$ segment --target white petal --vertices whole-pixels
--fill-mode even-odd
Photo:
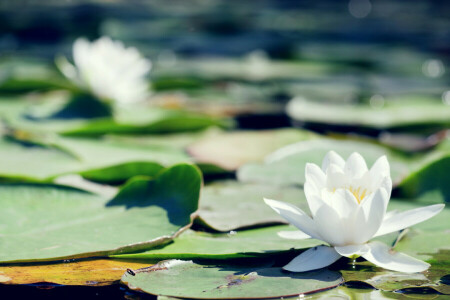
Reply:
[[[392,210],[385,213],[384,221],[385,220],[386,220],[399,213],[398,210]]]
[[[307,163],[305,169],[305,176],[306,182],[309,182],[314,185],[319,189],[322,189],[325,185],[326,180],[325,173],[316,165],[311,163]]]
[[[338,213],[330,206],[326,204],[323,204],[316,213],[314,220],[316,230],[322,238],[322,240],[334,246],[339,245],[344,245],[346,240],[349,233],[343,225],[343,223]]]
[[[86,39],[82,38],[78,38],[74,43],[73,48],[73,56],[76,67],[81,68],[83,68],[87,62],[87,60],[89,56],[90,44]]]
[[[320,196],[319,192],[314,185],[309,182],[306,182],[304,186],[304,190],[307,201],[312,215],[314,217],[318,208],[324,203],[320,197]]]
[[[368,245],[366,244],[360,244],[358,245],[349,245],[338,247],[339,246],[334,247],[335,249],[341,256],[350,257],[353,255],[356,255],[361,256],[367,253],[370,249]]]
[[[350,155],[350,156],[347,160],[344,167],[344,171],[346,175],[351,177],[354,178],[359,178],[365,174],[368,170],[366,163],[364,159],[359,153],[355,152]]]
[[[334,164],[338,166],[342,169],[344,169],[345,162],[343,158],[334,151],[329,151],[325,156],[322,162],[322,168],[323,172],[326,172],[328,168],[331,164]]]
[[[375,188],[384,188],[386,191],[388,195],[388,198],[390,198],[392,190],[392,180],[390,176],[385,176],[387,177],[383,177],[379,183]]]
[[[342,169],[340,169],[337,165],[331,164],[328,168],[326,172],[326,187],[327,189],[332,190],[346,186],[348,186],[350,183],[348,176],[345,175]]]
[[[358,214],[364,213],[365,217],[365,221],[362,221],[361,216],[359,215],[354,225],[358,228],[356,228],[355,239],[353,242],[357,244],[361,244],[366,242],[373,237],[380,227],[383,221],[384,221],[384,217],[388,200],[387,194],[384,189],[380,188],[371,195],[364,200],[361,204],[360,210]]]
[[[375,241],[367,244],[370,249],[366,254],[362,255],[365,259],[380,267],[390,270],[409,273],[421,272],[429,268],[430,265],[428,263],[421,261],[402,253],[394,252],[386,245],[380,242]]]
[[[330,204],[339,215],[341,218],[346,219],[353,215],[359,207],[358,203],[355,197],[349,190],[345,189],[339,188],[334,193],[331,198]]]
[[[278,213],[290,223],[295,226],[303,232],[313,238],[320,239],[321,241],[321,237],[317,233],[315,229],[315,225],[313,220],[305,213],[302,210],[291,204],[269,199],[264,198],[265,203],[268,205]]]
[[[277,233],[278,235],[279,236],[286,239],[290,239],[301,240],[311,238],[310,236],[300,231],[281,231]]]
[[[409,227],[422,222],[436,215],[444,208],[445,204],[436,204],[433,205],[417,208],[395,214],[391,214],[390,218],[385,218],[379,229],[374,236],[378,236],[401,230],[405,228]]]
[[[388,176],[390,176],[390,166],[386,156],[384,155],[377,159],[377,160],[373,165],[370,170],[370,174],[372,175],[372,178],[380,178]]]
[[[329,266],[336,261],[341,257],[332,247],[324,246],[318,246],[309,249],[298,256],[285,266],[282,268],[288,271],[297,272],[304,272],[318,269]]]

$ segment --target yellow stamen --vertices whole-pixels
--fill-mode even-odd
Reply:
[[[367,189],[363,189],[361,192],[361,187],[359,187],[356,189],[350,186],[348,189],[355,197],[359,205],[363,199],[364,199],[367,194]]]

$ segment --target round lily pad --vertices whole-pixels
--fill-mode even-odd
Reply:
[[[310,272],[294,273],[284,271],[280,268],[276,268],[236,266],[230,265],[225,266],[215,265],[201,265],[190,261],[170,260],[161,262],[151,267],[125,273],[121,280],[125,284],[132,289],[142,291],[150,294],[195,299],[262,299],[292,296],[312,293],[338,286],[342,283],[342,278],[339,273],[327,270],[322,270]]]

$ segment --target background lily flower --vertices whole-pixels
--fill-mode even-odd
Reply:
[[[121,103],[132,103],[141,101],[148,97],[149,93],[149,85],[145,77],[149,72],[152,66],[150,61],[142,56],[136,48],[132,47],[127,48],[119,41],[114,41],[107,37],[102,37],[92,43],[82,37],[76,40],[73,46],[73,57],[75,65],[70,64],[64,57],[57,59],[57,66],[65,76],[80,87],[88,90],[97,97],[103,100],[111,100]]]
[[[362,156],[358,153],[353,153],[346,161],[335,152],[331,151],[323,159],[322,168],[310,163],[305,166],[306,179],[304,190],[312,216],[310,216],[296,206],[275,200],[264,199],[267,204],[288,221],[302,231],[300,232],[279,232],[282,237],[299,239],[310,238],[321,240],[329,244],[312,248],[299,255],[283,268],[289,271],[300,272],[317,269],[328,266],[336,261],[342,256],[353,258],[361,256],[374,264],[389,270],[405,272],[421,272],[428,268],[429,264],[401,253],[392,252],[388,246],[376,241],[368,242],[371,238],[398,231],[424,221],[438,214],[443,208],[445,204],[439,204],[423,207],[402,212],[386,212],[392,189],[389,164],[385,156],[380,157],[369,170]]]

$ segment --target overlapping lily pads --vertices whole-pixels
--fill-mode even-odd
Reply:
[[[127,183],[112,200],[82,191],[58,186],[22,184],[2,184],[0,191],[1,214],[0,239],[0,262],[46,261],[82,257],[101,256],[148,249],[167,242],[192,223],[192,214],[197,210],[202,175],[196,167],[184,163],[163,171],[153,180],[137,178]]]
[[[262,201],[264,197],[283,201],[291,203],[308,211],[305,195],[302,189],[294,187],[279,187],[272,185],[242,183],[235,181],[221,181],[205,186],[202,192],[200,204],[199,215],[196,221],[200,224],[214,230],[224,232],[250,226],[257,226],[280,223],[286,223],[286,221],[277,214]]]
[[[109,182],[123,181],[135,175],[145,175],[152,176],[159,172],[163,166],[189,161],[188,156],[181,150],[159,147],[132,146],[121,142],[74,138],[56,138],[49,140],[45,143],[34,142],[7,136],[4,136],[0,141],[1,145],[0,152],[4,153],[0,157],[0,176],[7,178],[19,178],[33,180],[49,180],[57,176],[69,173],[80,173],[90,179]]]
[[[232,259],[236,258],[267,257],[282,254],[291,256],[297,254],[299,250],[315,246],[323,242],[311,239],[301,240],[291,240],[280,237],[277,233],[281,231],[291,231],[298,232],[294,226],[281,225],[249,230],[226,233],[227,234],[214,234],[190,231],[184,233],[174,240],[174,242],[159,249],[154,249],[146,252],[113,256],[118,258],[143,259],[161,260],[166,259]]]
[[[291,296],[316,292],[337,286],[343,282],[339,273],[325,270],[303,273],[292,273],[284,272],[279,268],[269,268],[262,266],[245,267],[241,266],[200,265],[191,261],[169,260],[148,268],[133,271],[134,275],[125,272],[121,280],[131,288],[155,295],[159,295],[199,299],[261,299]],[[188,285],[184,284],[189,281]]]
[[[40,96],[32,103],[28,103],[23,110],[13,115],[7,116],[6,119],[11,126],[23,130],[45,133],[56,133],[66,135],[81,135],[96,136],[109,133],[130,133],[135,134],[184,132],[204,129],[211,126],[227,127],[232,125],[230,121],[201,114],[174,109],[165,109],[150,105],[141,105],[130,107],[117,107],[102,103],[88,95],[82,94],[52,93]],[[25,101],[17,97],[16,101]]]
[[[213,164],[229,170],[234,170],[245,163],[262,161],[266,155],[284,146],[300,141],[305,140],[313,139],[317,136],[311,132],[303,130],[287,129],[282,130],[252,131],[243,131],[219,134],[206,137],[190,145],[187,149],[190,154],[198,162]]]
[[[239,168],[237,175],[239,180],[243,182],[256,182],[280,185],[301,185],[305,182],[304,171],[306,163],[314,163],[320,165],[323,158],[328,151],[333,150],[342,156],[347,157],[353,152],[357,151],[365,158],[369,166],[375,162],[380,156],[385,155],[388,157],[391,168],[391,174],[394,184],[398,184],[409,173],[412,166],[403,156],[396,153],[385,147],[375,144],[360,141],[329,139],[321,139],[303,141],[290,145],[284,147],[267,156],[264,164],[248,164]]]

